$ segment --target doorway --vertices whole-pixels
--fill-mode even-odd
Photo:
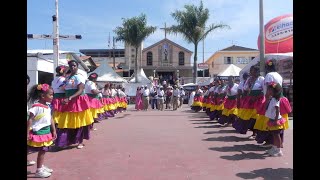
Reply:
[[[174,84],[174,75],[172,71],[170,72],[166,71],[168,72],[157,72],[161,85],[164,80],[168,83],[172,85]]]

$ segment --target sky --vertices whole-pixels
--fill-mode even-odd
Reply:
[[[112,44],[108,47],[109,34],[112,43],[112,37],[117,35],[113,32],[115,28],[122,25],[122,18],[129,18],[140,15],[143,13],[147,15],[147,26],[156,26],[157,30],[151,35],[145,39],[142,46],[147,47],[165,38],[164,31],[159,28],[163,28],[165,23],[169,26],[177,24],[170,14],[178,10],[184,10],[184,5],[189,4],[193,4],[199,6],[201,0],[75,0],[59,0],[58,6],[59,20],[59,31],[60,35],[81,35],[83,39],[77,40],[59,40],[60,50],[79,52],[80,49],[106,49],[112,47]],[[211,32],[204,41],[204,52],[202,41],[198,46],[198,62],[206,61],[215,52],[233,45],[243,46],[249,48],[258,49],[257,40],[259,33],[259,0],[203,0],[204,8],[208,8],[210,15],[207,24],[222,23],[229,25],[232,29],[222,29]],[[55,0],[27,0],[27,34],[53,34],[53,29],[52,16],[55,15]],[[279,16],[287,14],[293,14],[293,0],[264,0],[264,24],[266,24],[272,19]],[[27,39],[27,49],[53,49],[52,40]],[[176,43],[194,52],[194,45],[185,41],[181,35],[167,34],[167,38]],[[115,42],[115,48],[124,48],[124,42]]]

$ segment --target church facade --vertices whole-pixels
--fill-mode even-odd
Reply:
[[[166,76],[170,76],[174,78],[185,77],[192,77],[192,72],[191,57],[193,52],[185,48],[166,38],[150,46],[143,49],[141,57],[141,62],[140,66],[144,69],[145,74],[149,77],[151,76],[156,78],[160,78]]]

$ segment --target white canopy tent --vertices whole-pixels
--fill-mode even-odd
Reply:
[[[144,84],[152,83],[152,82],[146,75],[142,67],[138,72],[137,75],[139,84],[140,83],[146,83]],[[135,82],[135,78],[134,73],[129,81],[130,83],[134,83]]]
[[[288,53],[273,53],[267,54],[265,55],[265,59],[268,60],[272,59],[276,60],[276,65],[278,73],[282,75],[284,79],[288,78],[289,75],[290,77],[290,71],[292,71],[293,53],[294,52],[290,52]],[[260,63],[260,57],[258,56],[251,61],[240,71],[240,75],[241,75],[245,72],[249,72],[251,66],[255,65],[259,63]]]
[[[103,61],[98,68],[97,68],[91,73],[97,73],[98,75],[97,82],[108,82],[121,83],[125,83],[128,81],[126,80],[115,72],[107,63],[106,61]]]
[[[227,66],[227,68],[219,73],[218,72],[218,76],[226,77],[229,76],[239,76],[239,74],[241,70],[241,68],[238,68],[240,67],[233,65],[235,64],[229,64],[231,65]]]
[[[153,86],[152,81],[149,79],[147,77],[143,69],[142,68],[137,72],[138,83],[135,83],[135,76],[133,75],[129,81],[129,83],[125,84],[124,83],[125,93],[129,96],[135,96],[136,94],[137,87],[145,86],[146,84],[150,89]]]

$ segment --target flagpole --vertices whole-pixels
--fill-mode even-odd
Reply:
[[[54,70],[58,67],[59,63],[59,31],[58,14],[58,0],[55,0],[55,14],[56,15],[52,16],[53,20],[53,52],[54,57],[53,62],[54,67],[53,72],[54,72],[54,76],[56,76],[56,71]]]

